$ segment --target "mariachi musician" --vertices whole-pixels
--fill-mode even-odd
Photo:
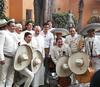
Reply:
[[[85,50],[87,54],[91,57],[92,66],[96,71],[100,69],[100,45],[99,47],[100,43],[100,36],[99,35],[95,35],[95,31],[98,29],[100,29],[100,24],[98,23],[92,23],[94,24],[90,24],[86,26],[85,30],[83,30],[83,35],[86,35],[87,33],[87,37],[85,39],[85,47],[86,49]],[[96,26],[93,26],[94,25]],[[88,26],[88,27],[87,28],[87,26]]]
[[[84,38],[80,35],[79,35],[74,27],[70,27],[69,30],[69,34],[70,35],[66,36],[65,43],[69,45],[71,49],[72,53],[77,53],[75,52],[83,51],[84,45]]]
[[[58,61],[61,57],[66,56],[66,61],[69,56],[71,55],[71,50],[70,50],[70,47],[66,44],[64,44],[62,38],[58,38],[56,39],[56,45],[52,47],[50,52],[52,60],[54,63],[56,65]],[[62,83],[61,82],[62,82],[62,80],[61,79],[58,81],[58,84],[60,84],[61,87],[66,87],[61,85]],[[67,79],[65,79],[66,77],[62,78],[63,80],[65,80],[65,81],[63,81],[63,82],[68,82],[66,81]],[[66,65],[64,65],[66,67]],[[70,79],[68,78],[68,79]],[[60,81],[61,81],[61,82]],[[66,84],[65,85],[66,85]],[[68,85],[69,85],[69,84]]]
[[[34,77],[34,74],[31,69],[30,70],[28,66],[30,65],[30,62],[33,56],[32,53],[33,55],[32,50],[32,41],[31,43],[32,39],[32,34],[30,32],[26,32],[24,36],[24,39],[22,43],[21,41],[19,48],[17,50],[14,62],[14,66],[15,70],[19,72],[20,74],[24,76],[24,77],[21,78],[21,80],[16,81],[14,85],[14,87],[20,87],[25,81],[25,83],[24,87],[29,87]]]
[[[72,27],[69,27],[69,34],[70,35],[66,36],[65,41],[66,45],[67,43],[71,49],[72,54],[75,53],[82,51],[83,51],[84,47],[84,38],[80,35],[78,34],[74,26],[70,26]],[[72,84],[75,84],[76,82],[74,74],[72,74],[71,78],[72,76]]]

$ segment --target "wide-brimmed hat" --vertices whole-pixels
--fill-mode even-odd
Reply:
[[[99,31],[100,29],[100,23],[92,23],[90,24],[89,24],[82,29],[82,31],[80,31],[80,35],[81,34],[85,36],[87,35],[87,31],[91,30],[92,29],[96,30],[94,31]]]
[[[73,54],[69,57],[68,63],[70,70],[74,73],[80,75],[80,74],[84,74],[87,70],[89,66],[90,61],[89,57],[90,56],[83,52],[78,52]]]
[[[54,34],[58,33],[62,33],[62,36],[65,36],[69,34],[68,30],[63,28],[54,28],[54,29],[50,31]]]
[[[0,27],[2,27],[6,25],[7,23],[8,22],[4,19],[0,19]]]
[[[42,65],[43,61],[43,57],[40,51],[36,50],[34,50],[33,53],[33,59],[31,61],[31,68],[33,73],[36,73]]]
[[[15,19],[13,18],[11,19],[9,19],[8,22],[14,22],[15,24]]]
[[[18,47],[15,57],[14,64],[14,69],[18,71],[22,70],[29,65],[33,56],[32,54],[32,50],[30,46],[26,45],[22,45]]]
[[[86,83],[90,82],[93,75],[94,75],[95,71],[92,67],[89,67],[87,71],[85,71],[87,72],[81,75],[75,75],[76,80],[77,80],[81,83]]]
[[[67,77],[71,75],[72,72],[71,71],[68,66],[68,57],[64,56],[58,59],[60,60],[57,61],[56,68],[56,72],[59,77],[66,77],[67,75]]]

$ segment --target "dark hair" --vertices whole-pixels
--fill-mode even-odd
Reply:
[[[91,29],[86,32],[90,33],[88,32],[94,32],[95,30],[96,29]]]
[[[56,38],[56,43],[58,40],[62,40],[61,36],[60,38]]]
[[[49,22],[53,22],[51,20],[47,20],[47,24]]]
[[[29,32],[27,32],[24,34],[24,38],[28,36],[29,35],[33,35]]]
[[[43,24],[43,28],[45,25],[49,25],[47,22]]]
[[[29,21],[25,23],[25,27],[26,26],[30,23],[34,24],[30,21]]]
[[[9,21],[7,24],[9,27],[11,23],[16,23],[12,21]]]

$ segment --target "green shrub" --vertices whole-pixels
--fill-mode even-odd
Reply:
[[[52,18],[55,25],[55,27],[62,28],[67,28],[68,22],[68,13],[54,13],[53,15],[52,13]],[[74,25],[77,26],[77,21],[74,15],[73,17]]]

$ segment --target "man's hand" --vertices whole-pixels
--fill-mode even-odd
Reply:
[[[0,62],[1,65],[5,64],[5,60],[3,60],[1,61]]]

